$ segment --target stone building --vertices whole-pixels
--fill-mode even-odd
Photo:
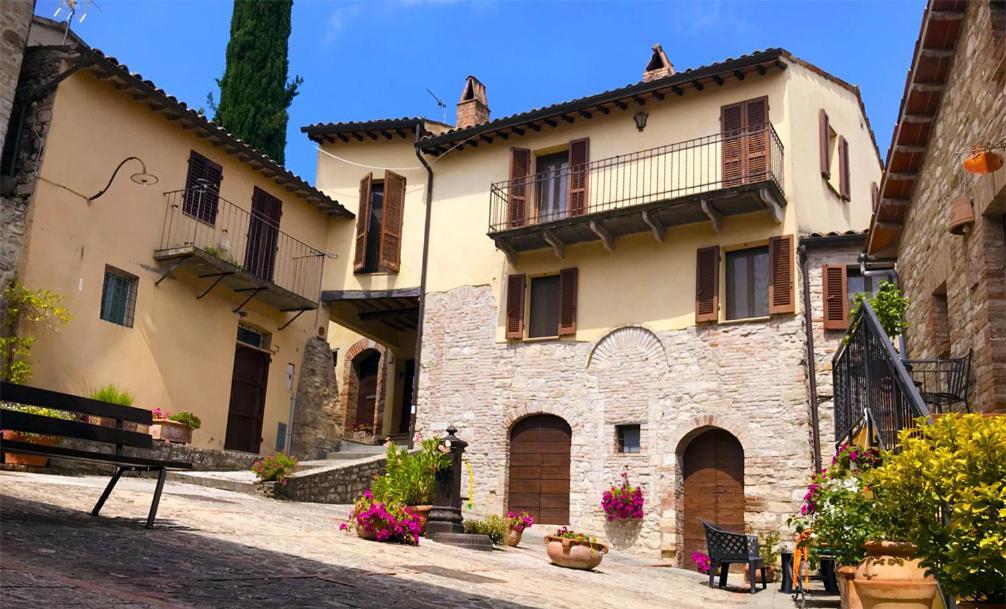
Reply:
[[[970,356],[972,373],[966,395],[973,411],[1006,412],[1006,168],[981,177],[962,170],[962,162],[973,146],[992,146],[1002,159],[1006,154],[1006,3],[1001,0],[960,1],[930,0],[925,11],[881,185],[867,249],[872,265],[881,266],[896,257],[902,289],[909,299],[907,345],[909,359],[941,358],[948,362]],[[955,208],[974,218],[952,223],[951,210]],[[923,395],[944,389],[922,386]]]
[[[328,333],[350,383],[355,362],[382,345],[393,362],[413,361],[414,378],[399,364],[385,369],[386,392],[380,436],[402,431],[412,405],[419,434],[436,434],[452,422],[469,443],[466,493],[479,513],[528,510],[546,524],[568,524],[639,552],[667,555],[688,566],[690,552],[704,547],[700,517],[749,532],[779,530],[798,506],[817,454],[830,454],[828,355],[841,338],[849,294],[856,281],[827,286],[832,266],[854,276],[882,166],[857,88],[779,48],[678,72],[657,45],[638,84],[497,119],[490,117],[489,87],[471,76],[464,82],[454,129],[422,118],[315,124],[303,129],[319,146],[317,186],[341,201],[359,201],[355,234],[333,239],[341,263],[327,267],[323,295],[337,327]],[[625,472],[645,490],[645,518],[632,524],[606,522],[600,504],[602,492]],[[813,366],[808,367],[808,350],[816,347]]]

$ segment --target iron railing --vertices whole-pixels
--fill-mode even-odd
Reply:
[[[783,179],[783,146],[773,126],[766,124],[753,128],[711,135],[573,166],[569,166],[491,184],[489,233],[545,223],[572,217],[678,198],[772,180],[782,189]]]
[[[941,413],[958,411],[969,412],[968,391],[970,380],[972,353],[969,352],[966,356],[958,358],[934,359],[913,359],[904,361],[905,366],[919,390],[921,397],[933,413]]]
[[[318,300],[324,253],[280,230],[278,222],[262,214],[242,208],[226,200],[210,187],[165,192],[164,197],[166,202],[165,215],[160,246],[161,251],[190,248],[220,260],[235,268],[233,272],[243,272],[314,302]]]
[[[918,417],[929,417],[930,413],[916,386],[870,305],[864,301],[854,317],[844,343],[833,358],[833,376],[836,444],[847,441],[866,425],[871,443],[875,437],[883,449],[896,448],[899,431],[914,426]]]

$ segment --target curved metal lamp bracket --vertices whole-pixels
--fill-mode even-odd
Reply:
[[[101,197],[108,191],[119,171],[127,162],[134,160],[140,163],[142,171],[130,177],[135,182],[144,185],[153,184],[157,182],[158,178],[152,174],[148,173],[144,162],[139,157],[133,156],[129,156],[119,163],[113,172],[106,185],[97,193],[87,198],[88,204]]]

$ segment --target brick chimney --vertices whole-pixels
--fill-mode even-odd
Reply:
[[[652,55],[643,73],[643,82],[649,82],[658,79],[674,75],[675,71],[673,65],[669,60],[661,45],[655,44],[652,48]]]
[[[487,104],[485,86],[474,76],[468,75],[466,81],[461,98],[457,105],[456,128],[461,129],[470,127],[488,122],[490,117],[490,109]]]

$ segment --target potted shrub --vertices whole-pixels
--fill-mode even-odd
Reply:
[[[417,545],[420,534],[420,526],[417,516],[405,506],[392,504],[388,505],[376,498],[369,488],[354,504],[348,522],[340,523],[340,530],[354,530],[361,539],[383,542],[396,542]]]
[[[547,554],[552,563],[558,566],[575,569],[590,570],[598,566],[601,562],[604,554],[608,553],[608,546],[597,541],[597,539],[563,527],[552,534],[544,537]]]
[[[3,430],[2,435],[3,440],[17,441],[52,446],[60,445],[61,438],[50,435],[7,430]],[[32,414],[66,420],[72,419],[73,415],[67,412],[50,408],[10,403],[3,403],[3,409],[12,410]],[[43,455],[38,455],[15,453],[4,453],[4,461],[9,464],[33,467],[44,467],[49,463],[49,458]]]
[[[187,444],[191,443],[193,431],[201,427],[201,421],[198,416],[186,411],[170,414],[158,408],[154,408],[152,412],[153,416],[153,423],[150,428],[150,433],[153,438],[175,443]]]
[[[506,518],[493,514],[484,519],[467,519],[463,522],[465,533],[485,535],[489,537],[494,546],[499,546],[505,544],[510,525]]]
[[[287,476],[297,470],[297,460],[281,452],[257,460],[252,464],[252,469],[259,481],[263,494],[269,497],[275,497],[275,486],[285,486]]]
[[[879,510],[897,515],[907,530],[907,537],[914,545],[913,554],[925,569],[936,578],[945,593],[960,599],[959,607],[1002,607],[1006,600],[1006,535],[1002,524],[1006,506],[1006,418],[973,414],[945,414],[930,424],[920,423],[918,428],[902,430],[900,437],[901,451],[890,456],[885,463],[871,472],[869,478],[874,488]]]
[[[414,452],[395,446],[392,442],[387,442],[387,462],[384,474],[374,480],[371,490],[376,499],[385,504],[397,504],[407,506],[420,522],[420,534],[424,534],[433,499],[437,472],[450,466],[449,450],[444,441],[434,438],[429,438],[420,442],[420,448]]]
[[[777,565],[780,555],[778,547],[780,539],[779,533],[773,532],[766,534],[758,533],[759,545],[759,554],[762,561],[762,566],[757,569],[754,575],[756,583],[762,581],[761,577],[763,569],[765,573],[765,581],[771,583],[776,581]],[[747,564],[744,564],[744,571],[745,581],[750,582],[751,575]]]
[[[505,518],[507,526],[503,541],[505,546],[514,547],[519,545],[524,530],[533,526],[534,522],[533,516],[527,512],[521,512],[519,515],[514,512],[510,511]]]
[[[644,499],[641,487],[631,485],[628,478],[628,471],[623,471],[621,475],[622,480],[618,485],[613,485],[603,493],[601,505],[608,521],[623,520],[637,520],[643,518],[643,511]]]

